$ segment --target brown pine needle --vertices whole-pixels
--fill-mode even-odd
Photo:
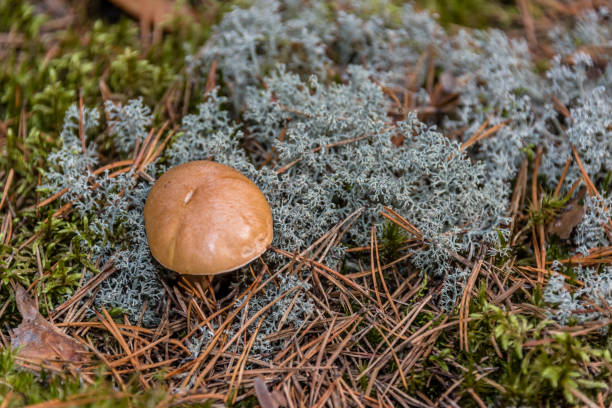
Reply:
[[[7,179],[4,186],[2,197],[0,203],[0,209],[1,211],[3,207],[8,198],[8,191],[12,183],[14,177],[14,173],[15,173],[13,168],[11,168],[7,177]]]
[[[494,126],[487,130],[483,133],[475,137],[473,135],[470,139],[460,146],[460,150],[462,151],[470,147],[476,143],[494,134],[509,122],[509,120],[507,120]]]
[[[575,159],[578,164],[589,194],[592,197],[596,197],[601,199],[601,196],[588,174],[584,166],[574,145],[572,145],[572,150],[574,154]],[[606,230],[610,231],[612,228],[612,219],[609,219],[608,222],[603,225]],[[607,211],[607,207],[604,207],[604,210]]]
[[[155,139],[151,144],[146,155],[139,168],[142,171],[159,156],[169,141],[176,132],[173,130],[169,132],[161,143],[159,143],[160,138],[164,131],[168,125],[168,122],[165,122],[161,129],[159,130],[157,135]]]
[[[82,91],[83,90],[79,89],[79,105],[78,109],[79,117],[79,136],[84,156],[87,157],[87,147],[85,131],[85,127],[83,113],[83,98]],[[87,169],[91,174],[91,169],[89,163],[87,163]]]
[[[575,191],[581,183],[582,182],[579,178],[578,180],[576,180],[568,192],[564,197],[564,200],[569,201]]]
[[[321,151],[321,150],[344,145],[360,141],[370,137],[370,135],[364,135],[362,136],[353,138],[339,141],[331,143],[311,149],[311,152],[314,153]],[[299,158],[295,160],[276,170],[276,174],[281,174],[285,172],[296,164],[303,159]]]
[[[386,284],[380,263],[380,259],[378,245],[375,228],[376,227],[372,226],[373,241],[375,250],[376,268],[379,274],[383,288],[389,302],[397,320],[401,320],[400,316],[395,304],[395,300],[392,297]],[[381,305],[381,310],[385,310],[384,309]],[[372,270],[374,267],[372,264]]]
[[[462,145],[466,145],[467,144],[473,139],[477,139],[485,129],[487,126],[492,116],[490,115],[489,115],[482,124],[474,133],[469,139],[462,143]]]
[[[379,293],[377,282],[375,263],[374,258],[375,258],[374,249],[374,243],[376,239],[375,227],[373,224],[371,228],[370,241],[371,242],[370,249],[371,247],[370,254],[370,270],[376,298],[378,306],[381,311],[384,310],[381,299]]]
[[[218,63],[216,57],[212,62],[207,76],[207,80],[205,86],[204,94],[206,95],[210,93],[216,86],[216,81],[215,79],[217,67]]]
[[[571,157],[568,157],[568,158],[564,166],[561,176],[555,189],[553,195],[553,197],[558,197],[559,194],[566,176],[571,162]]]
[[[471,296],[471,292],[475,284],[482,266],[484,258],[481,256],[474,267],[470,276],[465,286],[461,299],[459,313],[459,328],[460,348],[466,352],[469,352],[468,321],[469,313],[469,304]]]
[[[113,335],[123,349],[126,354],[133,354],[113,319],[105,308],[101,308],[104,315],[103,318],[97,311],[98,318],[106,327],[109,332]],[[148,382],[141,373],[138,361],[136,357],[131,357],[130,360],[134,369],[135,369],[138,374],[141,384],[149,390],[150,386]]]
[[[526,35],[530,48],[533,50],[537,49],[537,38],[536,38],[534,21],[531,15],[530,11],[530,7],[529,0],[518,0],[518,4]]]
[[[536,258],[536,262],[538,270],[542,269],[544,266],[546,257],[545,240],[543,225],[532,226],[532,242]],[[532,203],[534,211],[540,211],[541,207],[540,199],[538,189],[538,182],[537,178],[543,152],[542,146],[538,146],[533,170],[531,190],[532,199]],[[539,283],[543,282],[545,276],[541,275],[537,277]]]
[[[91,351],[92,349],[94,353],[111,371],[111,372],[117,381],[123,391],[127,390],[126,389],[126,385],[117,371],[109,362],[104,355],[97,350],[94,345],[92,341],[88,337],[88,341]]]
[[[551,97],[553,101],[553,105],[557,111],[567,118],[570,119],[572,118],[570,113],[566,106],[557,98],[553,95]]]
[[[392,209],[388,207],[382,207],[390,214],[387,214],[381,211],[380,214],[403,229],[409,232],[417,238],[417,239],[421,240],[423,239],[423,235],[417,228],[404,218]]]
[[[572,145],[572,150],[576,161],[578,165],[584,180],[588,192],[590,196],[600,197],[600,195],[591,179],[588,174],[586,170],[574,145]]]
[[[126,166],[131,165],[134,163],[134,159],[129,159],[120,161],[110,163],[99,168],[93,171],[93,175],[98,175],[105,172],[107,170],[113,169],[114,168]]]
[[[264,318],[261,318],[258,323],[253,333],[252,333],[248,343],[244,349],[233,373],[228,386],[229,391],[227,395],[226,404],[232,405],[237,393],[231,392],[235,389],[237,390],[240,386],[248,354],[249,354],[256,339],[260,329],[264,321]],[[239,376],[236,382],[235,384],[236,376]]]
[[[110,364],[115,367],[122,365],[136,357],[137,357],[149,350],[153,348],[158,344],[169,339],[169,335],[165,335],[165,336],[153,342],[152,342],[140,349],[116,360],[111,361]]]
[[[37,208],[40,208],[45,206],[49,204],[57,199],[67,192],[68,192],[70,188],[69,187],[65,187],[65,188],[57,192],[48,198],[38,204],[37,203]]]
[[[139,168],[139,165],[147,148],[149,144],[153,138],[155,131],[154,129],[151,129],[139,148],[136,146],[135,150],[135,154],[134,161],[132,165],[132,169],[136,169]]]
[[[261,169],[270,163],[273,159],[275,155],[276,151],[276,146],[274,146],[270,151],[266,157],[263,162],[259,167],[259,169]],[[278,137],[278,141],[282,142],[284,141],[289,124],[289,119],[283,128],[283,129]]]

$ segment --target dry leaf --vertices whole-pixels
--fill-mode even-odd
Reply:
[[[439,82],[440,82],[442,89],[445,93],[451,94],[452,93],[456,93],[458,87],[457,78],[451,73],[445,70],[440,76]]]
[[[578,58],[579,54],[586,54],[590,56],[593,63],[595,67],[605,68],[608,63],[612,57],[612,47],[606,46],[583,45],[577,48],[573,53],[566,56],[562,59],[562,63],[570,65],[574,65],[582,57]]]
[[[22,322],[11,334],[12,348],[20,347],[18,356],[38,364],[47,363],[55,367],[61,368],[67,362],[79,365],[83,362],[86,350],[84,346],[62,332],[56,327],[41,316],[36,303],[20,285],[15,285],[15,291],[17,307],[23,318]]]
[[[583,186],[579,191],[576,197],[570,201],[568,205],[565,207],[564,211],[548,224],[547,231],[548,235],[555,235],[564,240],[569,239],[572,231],[583,219],[585,212],[584,207],[578,203],[585,195],[586,190]]]
[[[270,393],[265,384],[264,380],[260,377],[256,377],[254,381],[254,385],[256,396],[262,408],[276,408],[283,407],[287,405],[287,403],[283,395],[278,391],[274,391]]]
[[[167,20],[174,15],[185,16],[193,14],[191,10],[184,4],[178,7],[174,1],[164,0],[111,0],[111,2],[128,14],[139,20],[144,20],[149,21],[156,25],[160,24]]]

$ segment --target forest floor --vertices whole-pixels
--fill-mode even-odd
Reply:
[[[440,245],[449,276],[418,265],[416,254],[468,228],[460,223],[435,236],[426,229],[428,224],[382,199],[352,208],[314,236],[295,241],[286,224],[266,256],[225,279],[233,283],[226,290],[193,283],[159,267],[147,252],[134,250],[138,228],[130,223],[140,204],[122,199],[150,183],[177,160],[171,151],[191,134],[189,114],[220,123],[207,137],[234,126],[227,139],[259,170],[269,168],[288,183],[310,168],[310,156],[361,142],[364,136],[304,144],[303,156],[285,158],[281,143],[294,141],[291,126],[301,122],[305,133],[316,112],[281,104],[283,88],[276,90],[271,67],[254,69],[245,83],[220,56],[203,64],[203,75],[190,67],[236,5],[248,9],[250,2],[191,1],[175,6],[164,0],[150,0],[151,7],[131,7],[129,1],[0,0],[0,408],[228,406],[235,407],[361,407],[612,406],[612,343],[608,330],[612,322],[611,215],[606,206],[590,231],[600,227],[603,237],[581,252],[575,236],[587,219],[587,199],[610,203],[612,167],[593,168],[595,160],[573,144],[555,174],[545,162],[550,147],[544,142],[528,142],[512,147],[517,166],[505,182],[505,219],[490,230],[493,240],[471,241],[456,252]],[[451,127],[471,101],[458,72],[452,77],[437,47],[419,44],[403,88],[366,75],[384,101],[385,128],[394,127],[393,148],[407,148],[411,134],[395,132],[406,119],[434,125],[450,144],[440,164],[478,170],[494,155],[490,143],[504,131],[519,133],[513,114],[485,104],[464,125]],[[543,80],[556,64],[574,70],[573,54],[556,62],[549,33],[555,26],[573,30],[584,14],[597,9],[606,25],[611,23],[602,1],[523,0],[511,1],[459,0],[451,1],[421,0],[414,8],[431,12],[450,39],[464,30],[501,28],[509,38],[524,41],[530,74]],[[355,57],[371,42],[355,43],[345,58],[342,43],[326,37],[323,86],[339,93],[310,90],[310,96],[348,94],[347,65],[363,62]],[[119,278],[125,263],[153,269],[158,292],[147,294],[136,311],[121,306]],[[272,94],[270,102],[291,116],[274,129],[278,144],[261,136],[265,121],[241,105],[240,88],[247,85]],[[354,11],[347,3],[328,1],[324,12],[332,22],[353,14],[366,21],[388,20],[393,28],[402,2],[362,2],[370,6]],[[575,44],[590,58],[584,81],[603,82],[609,105],[612,37],[605,45]],[[270,37],[255,38],[254,52],[286,64],[291,72],[311,73],[299,64],[310,59],[308,44],[276,44],[278,53],[269,53]],[[557,95],[543,97],[552,114],[542,121],[562,134],[570,133],[582,99]],[[609,115],[589,148],[610,163],[612,122]],[[125,220],[106,222],[115,209],[125,205]],[[143,255],[147,261],[115,257],[115,251]],[[200,104],[205,101],[220,111],[207,118]],[[282,15],[299,2],[286,2],[275,11]],[[74,157],[82,158],[74,165],[84,178],[67,169]],[[336,194],[326,204],[335,209],[343,199]],[[357,192],[357,184],[347,183],[343,192]],[[128,141],[130,130],[145,133]],[[201,153],[219,160],[223,153]],[[392,55],[397,49],[371,51]],[[299,251],[287,244],[302,243]],[[295,87],[295,96],[307,85]]]

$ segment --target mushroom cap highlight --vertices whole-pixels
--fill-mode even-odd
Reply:
[[[170,169],[156,181],[147,198],[144,209],[145,229],[150,249],[153,255],[164,267],[182,274],[195,275],[213,275],[231,271],[247,264],[265,252],[273,237],[273,226],[271,210],[264,195],[252,181],[231,167],[210,161],[203,160],[181,164]]]

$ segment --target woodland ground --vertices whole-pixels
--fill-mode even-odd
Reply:
[[[451,407],[520,406],[612,406],[612,343],[609,334],[612,294],[610,195],[612,172],[611,71],[610,4],[600,1],[524,0],[421,0],[411,9],[399,1],[317,2],[308,18],[291,14],[303,6],[299,1],[274,2],[274,12],[259,12],[248,2],[189,1],[172,11],[178,15],[161,24],[169,3],[159,0],[150,15],[124,1],[0,0],[0,342],[0,408],[30,406],[53,408],[77,406],[169,407],[174,406],[292,407],[357,406]],[[162,269],[149,255],[139,215],[151,182],[172,164],[209,157],[238,167],[261,185],[274,210],[277,237],[266,256],[227,278],[228,288],[215,292]],[[50,336],[40,319],[48,321],[68,336],[12,350],[17,326],[33,335]],[[15,294],[25,287],[35,307]],[[269,31],[255,31],[247,24],[272,26]],[[64,345],[69,351],[59,360],[52,359]],[[35,351],[47,353],[42,365]]]

